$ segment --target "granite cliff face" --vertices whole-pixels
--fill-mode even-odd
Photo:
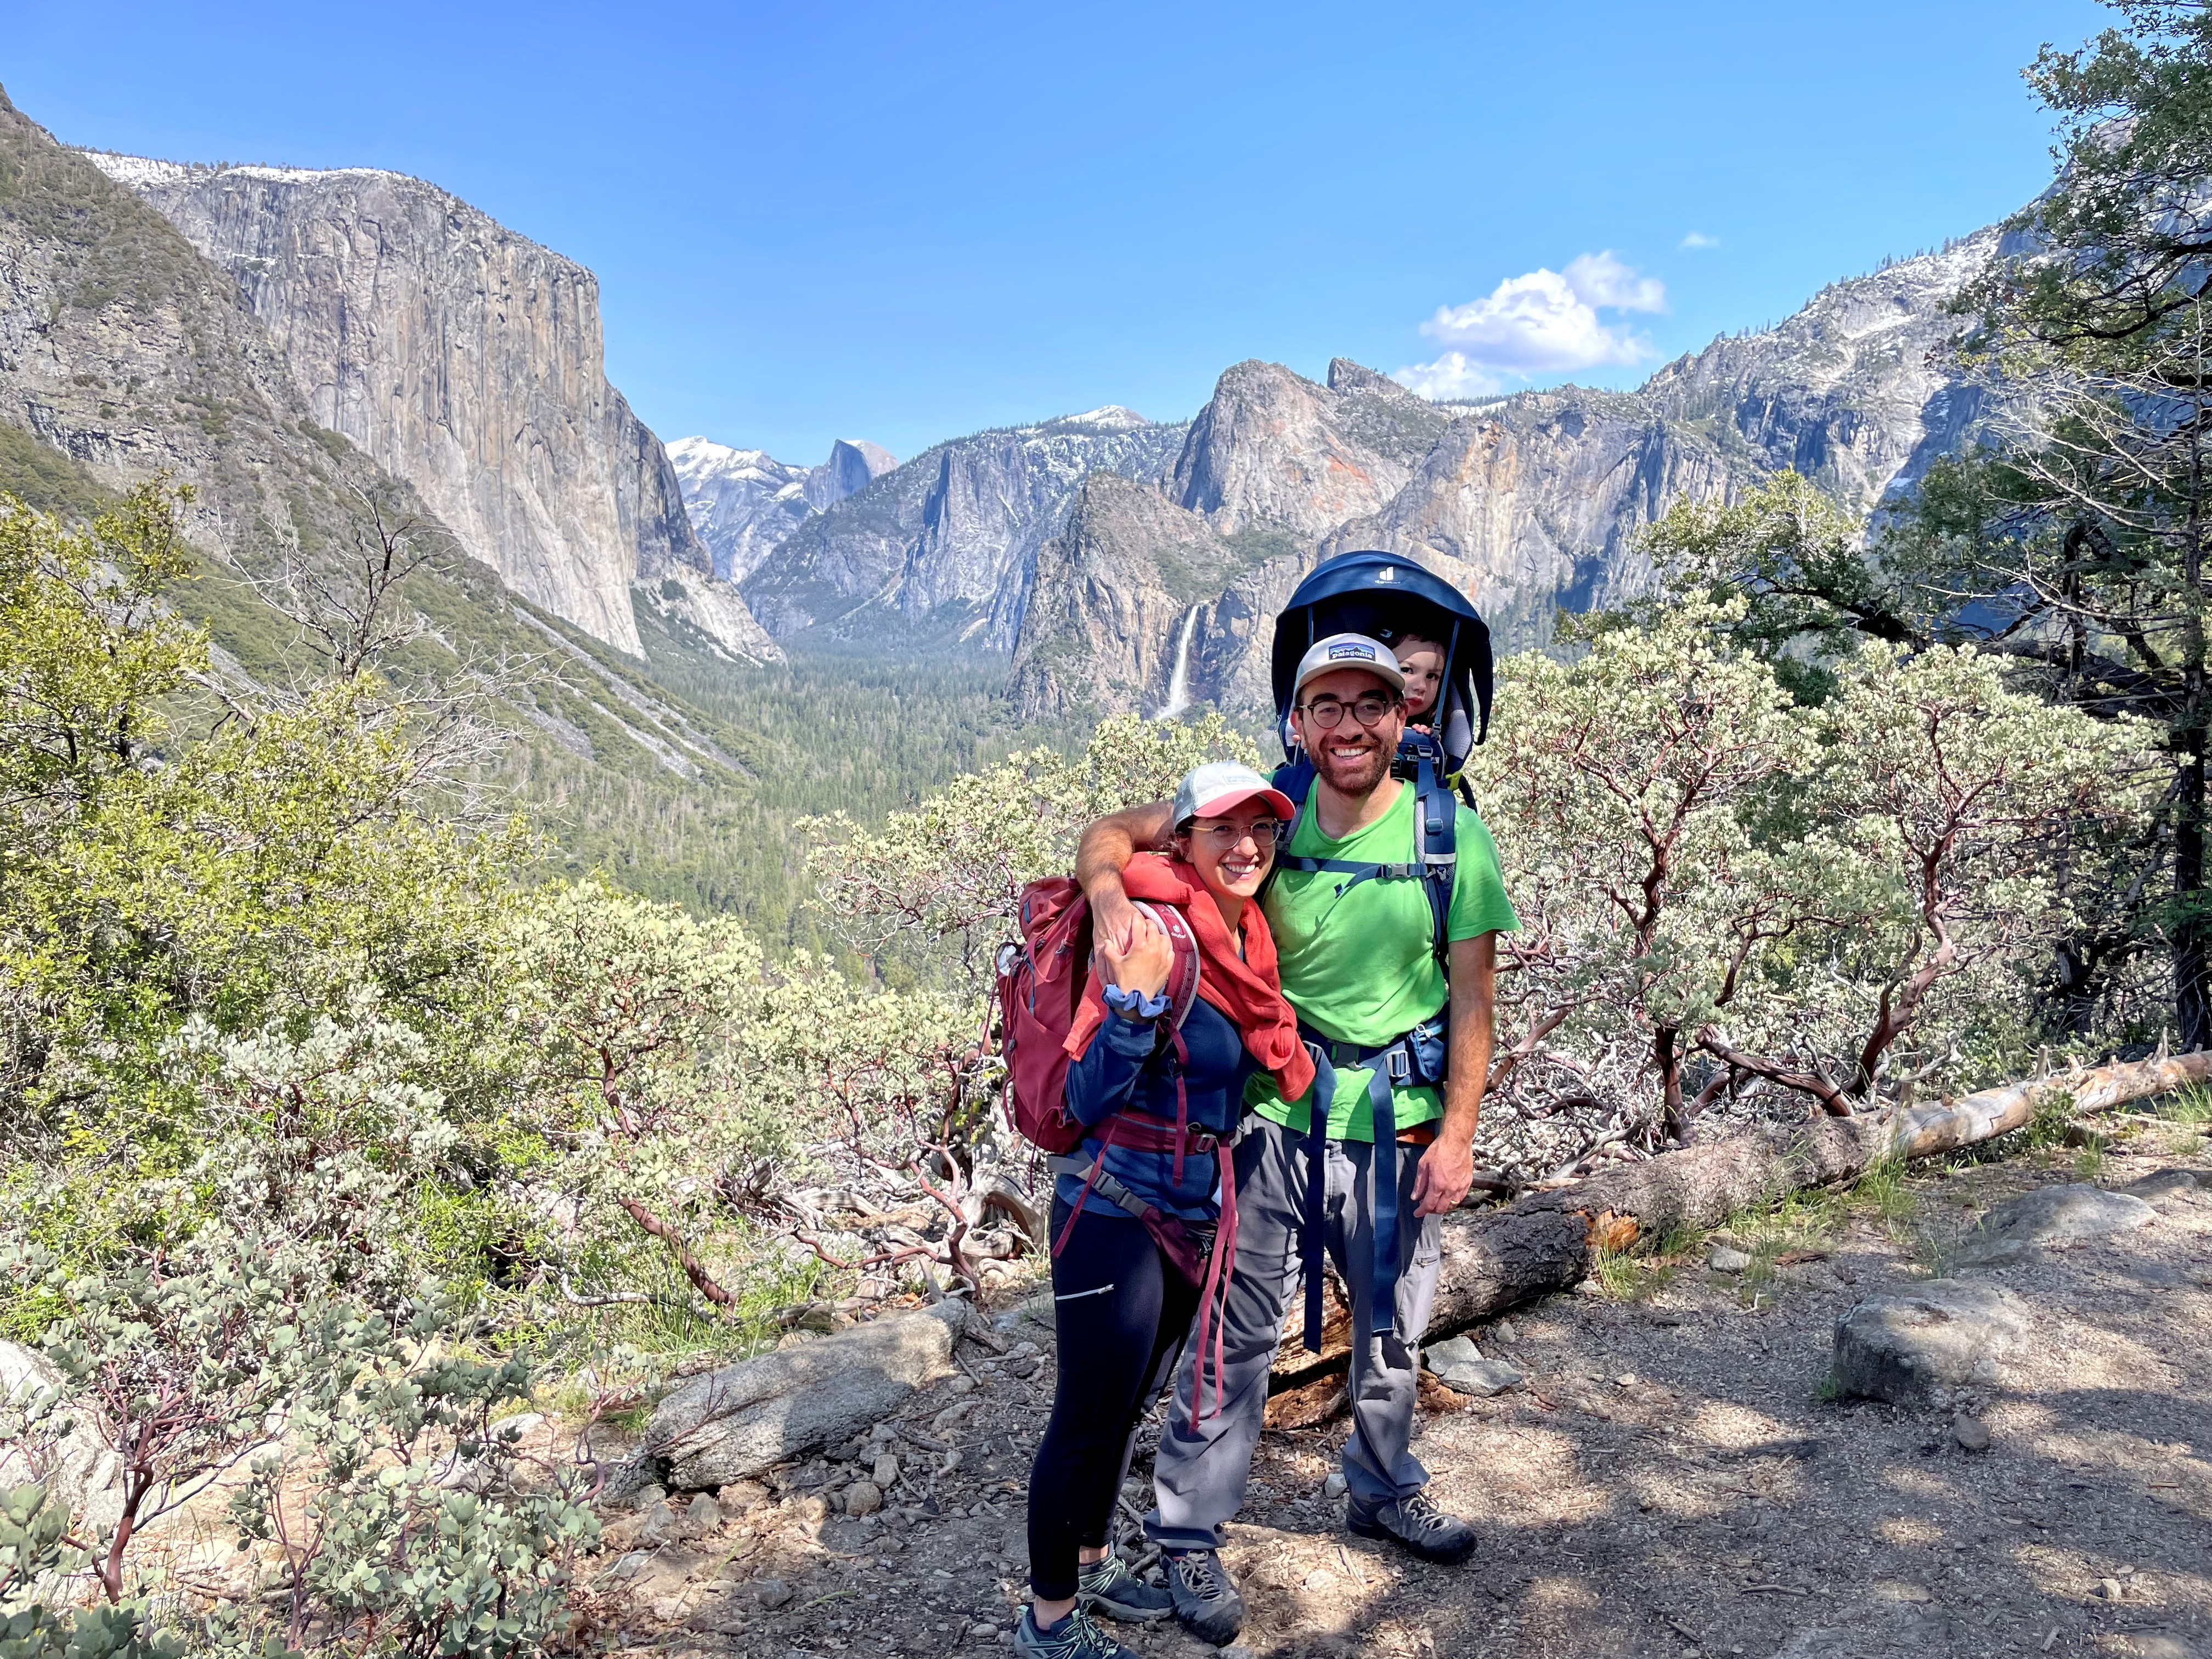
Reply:
[[[812,515],[853,495],[897,464],[881,447],[862,441],[837,440],[826,462],[810,470],[778,461],[762,451],[736,449],[694,435],[667,445],[690,521],[711,554],[715,574],[727,581],[740,581],[760,566],[776,548]]]
[[[128,486],[165,470],[198,491],[186,521],[195,543],[249,569],[268,569],[289,548],[341,542],[357,524],[356,494],[390,485],[356,447],[315,423],[283,359],[253,318],[240,308],[231,286],[165,220],[78,154],[64,148],[0,94],[0,418],[82,464],[106,487]],[[420,512],[422,503],[400,484],[395,506]]]
[[[185,527],[207,575],[175,592],[179,611],[208,628],[219,672],[281,681],[301,669],[283,624],[238,578],[267,576],[291,560],[347,559],[369,532],[364,495],[441,539],[446,528],[417,492],[313,416],[289,365],[232,283],[152,207],[23,116],[0,94],[0,486],[36,499],[58,472],[82,485],[76,500],[54,503],[67,512],[163,471],[195,487]],[[423,626],[409,672],[465,672],[483,663],[554,655],[564,672],[508,690],[507,704],[535,732],[508,757],[548,804],[623,790],[651,774],[725,790],[743,781],[727,732],[653,690],[635,669],[560,625],[474,558],[439,556],[410,578],[398,599]],[[639,471],[637,490],[617,507],[635,525],[670,511],[674,483]]]
[[[470,554],[492,567],[518,592],[596,637],[634,654],[641,651],[629,590],[639,582],[732,655],[779,655],[732,595],[712,595],[713,562],[683,510],[680,487],[660,444],[605,379],[597,281],[588,270],[509,231],[456,198],[421,181],[380,170],[199,167],[95,154],[88,160],[158,210],[198,252],[232,276],[246,309],[263,325],[315,422],[340,434],[419,492]]]
[[[1042,551],[1015,650],[1012,690],[1025,713],[1162,708],[1175,702],[1209,702],[1244,714],[1266,710],[1270,620],[1304,573],[1329,554],[1370,546],[1410,554],[1469,593],[1506,647],[1547,639],[1556,611],[1608,605],[1648,590],[1654,573],[1633,545],[1637,534],[1678,500],[1723,501],[1778,470],[1793,467],[1863,511],[1917,478],[1931,460],[1962,442],[1979,414],[1977,395],[1929,365],[1929,354],[1958,327],[1942,306],[1997,250],[1996,233],[1984,231],[1943,251],[1831,287],[1777,329],[1723,339],[1668,365],[1631,394],[1565,387],[1471,405],[1430,405],[1370,370],[1339,359],[1321,386],[1273,364],[1241,363],[1225,373],[1159,491],[1157,508],[1121,489],[1086,490],[1062,535]],[[1152,565],[1179,573],[1147,586],[1142,573]]]
[[[803,488],[805,500],[811,509],[820,513],[864,488],[875,478],[898,465],[890,452],[869,441],[841,439],[834,441],[829,459],[807,473]]]
[[[781,639],[817,628],[833,638],[969,644],[1000,651],[1011,650],[1019,630],[1037,549],[1059,531],[1085,477],[1101,471],[1153,483],[1163,477],[1182,447],[1185,428],[1150,422],[1128,410],[1111,406],[1031,426],[983,433],[938,446],[879,477],[801,525],[740,584],[748,603],[771,634]]]
[[[1258,524],[1316,538],[1349,519],[1378,510],[1404,489],[1415,465],[1449,423],[1449,416],[1401,386],[1345,360],[1335,361],[1328,386],[1316,386],[1277,364],[1246,361],[1224,371],[1208,404],[1191,423],[1188,437],[1175,467],[1170,487],[1174,498],[1227,533]]]

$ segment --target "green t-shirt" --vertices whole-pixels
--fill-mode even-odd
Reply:
[[[1350,878],[1336,872],[1285,870],[1276,873],[1262,906],[1278,949],[1283,991],[1303,1020],[1335,1041],[1370,1047],[1387,1042],[1444,1008],[1449,994],[1446,975],[1433,951],[1433,921],[1425,884],[1417,879],[1367,879],[1339,892]],[[1475,811],[1456,805],[1456,867],[1447,931],[1453,941],[1517,929],[1517,918],[1504,890],[1493,841]],[[1295,855],[1360,862],[1402,863],[1416,857],[1416,790],[1401,782],[1398,799],[1377,822],[1340,842],[1325,839],[1312,812],[1302,814],[1287,851]],[[1370,1140],[1373,1135],[1368,1091],[1371,1068],[1340,1066],[1328,1133],[1334,1139]],[[1260,1115],[1302,1131],[1311,1122],[1310,1102],[1284,1103],[1267,1073],[1260,1072],[1247,1087],[1247,1101]],[[1440,1117],[1443,1103],[1435,1086],[1396,1088],[1395,1117],[1399,1128]]]

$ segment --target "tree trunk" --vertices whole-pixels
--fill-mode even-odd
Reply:
[[[2027,1126],[2044,1103],[2069,1096],[2074,1111],[2088,1113],[2212,1079],[2212,1053],[2196,1052],[2168,1059],[2114,1065],[1985,1090],[1951,1103],[1886,1110],[1756,1133],[1668,1152],[1637,1165],[1595,1176],[1565,1189],[1530,1195],[1502,1210],[1445,1218],[1439,1285],[1425,1340],[1439,1339],[1526,1301],[1571,1286],[1586,1275],[1595,1247],[1620,1249],[1677,1228],[1705,1230],[1793,1190],[1850,1181],[1883,1157],[1925,1158],[1988,1140]],[[1326,1334],[1322,1355],[1290,1354],[1271,1378],[1271,1390],[1310,1385],[1347,1357],[1348,1321]]]
[[[2172,936],[2178,1034],[2182,1048],[2192,1050],[2212,1046],[2212,1000],[2208,1000],[2207,970],[2205,866],[2207,784],[2203,732],[2186,729],[2182,735],[2190,746],[2183,756],[2175,818],[2175,894],[2178,911]],[[2191,686],[2191,703],[2197,702],[2197,688]]]

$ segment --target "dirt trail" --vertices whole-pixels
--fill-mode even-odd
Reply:
[[[1980,1212],[2031,1186],[2078,1178],[2068,1152],[1916,1175],[1881,1210],[1835,1205],[1765,1240],[1752,1279],[1708,1272],[1698,1244],[1670,1271],[1613,1263],[1605,1279],[1472,1333],[1486,1355],[1510,1358],[1528,1374],[1522,1390],[1425,1413],[1419,1442],[1439,1501],[1478,1522],[1482,1547],[1464,1567],[1435,1569],[1348,1535],[1325,1488],[1344,1425],[1265,1437],[1249,1504],[1224,1554],[1253,1607],[1240,1644],[1255,1655],[1461,1656],[1461,1659],[1716,1655],[1799,1659],[2041,1654],[2212,1659],[2212,1190],[2162,1197],[2151,1225],[1977,1274],[2017,1293],[2030,1311],[2031,1342],[1972,1406],[1993,1437],[1986,1452],[1963,1449],[1948,1409],[1910,1410],[1823,1398],[1834,1320],[1862,1297],[1941,1270]],[[600,1570],[599,1636],[611,1648],[701,1656],[1004,1654],[1023,1585],[1023,1483],[1053,1382],[1048,1352],[997,1355],[963,1344],[963,1376],[915,1402],[890,1451],[902,1463],[882,1515],[840,1516],[836,1489],[866,1475],[875,1453],[779,1472],[778,1491],[730,1488],[705,1510],[680,1497],[618,1520]],[[2167,1166],[2212,1173],[2212,1161],[2152,1132],[2106,1155],[2094,1179],[2116,1188]],[[1116,1632],[1148,1656],[1208,1653],[1170,1626]],[[1048,1350],[1048,1333],[1019,1322],[1006,1338]],[[957,1468],[919,1445],[913,1436],[959,1448]]]

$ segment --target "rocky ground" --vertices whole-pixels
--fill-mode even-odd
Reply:
[[[2201,1138],[2158,1124],[2100,1152],[2062,1148],[1869,1182],[1854,1199],[1790,1204],[1719,1239],[1679,1239],[1663,1257],[1608,1260],[1585,1285],[1470,1334],[1483,1353],[1526,1374],[1520,1386],[1480,1399],[1431,1388],[1418,1444],[1440,1501],[1477,1522],[1482,1547],[1463,1567],[1436,1569],[1348,1535],[1329,1486],[1344,1421],[1265,1437],[1249,1505],[1224,1554],[1253,1607],[1240,1644],[1256,1656],[1666,1656],[2105,1655],[2212,1659],[2212,1190],[2179,1178],[2138,1185],[2163,1169],[2212,1176]],[[706,1495],[645,1493],[614,1521],[590,1598],[597,1638],[611,1650],[694,1656],[981,1655],[1003,1652],[1024,1592],[1024,1480],[1053,1389],[1049,1335],[1018,1307],[998,1316],[1000,1352],[971,1339],[955,1350],[957,1371],[837,1454]],[[1838,1319],[1871,1297],[1942,1278],[2001,1290],[2021,1334],[2011,1352],[1908,1407],[1832,1397],[1832,1351]],[[2069,1243],[1969,1233],[1984,1214],[2032,1189],[2083,1180],[2149,1196],[2146,1224]],[[1117,1632],[1148,1656],[1204,1653],[1171,1626]]]

